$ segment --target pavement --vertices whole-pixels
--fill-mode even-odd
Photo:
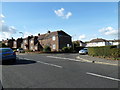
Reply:
[[[118,88],[118,83],[120,82],[120,78],[118,76],[118,66],[113,65],[99,64],[84,62],[83,63],[80,59],[76,59],[76,57],[80,54],[21,54],[17,55],[17,62],[15,63],[2,65],[2,76],[1,81],[3,88],[11,88],[13,89],[20,88],[20,90],[26,88],[69,88]]]
[[[78,59],[83,62],[87,62],[91,63],[100,64],[113,65],[114,65],[118,66],[118,62],[120,61],[116,60],[112,60],[104,59],[96,57],[94,57],[86,55],[79,55],[75,58]]]

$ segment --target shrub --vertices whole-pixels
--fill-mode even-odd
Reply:
[[[50,46],[45,46],[43,50],[45,52],[51,52],[51,50]]]
[[[3,43],[0,43],[0,48],[1,48],[4,47],[2,48],[9,47]]]
[[[63,52],[67,53],[72,52],[72,48],[70,47],[63,47],[62,49],[62,53]]]
[[[33,50],[25,50],[25,52],[33,52]]]
[[[117,48],[117,46],[104,46],[100,47],[89,47],[88,50],[88,54],[91,56],[95,56],[108,57],[112,57],[117,58],[115,57],[120,57],[120,48]]]

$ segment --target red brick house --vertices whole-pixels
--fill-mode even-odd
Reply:
[[[13,42],[16,40],[12,38],[14,37],[11,38],[13,39],[2,40],[2,44],[3,43],[7,46],[11,48],[13,48]]]
[[[21,48],[21,44],[23,41],[23,39],[21,38],[19,38],[13,42],[13,48]]]
[[[46,45],[49,46],[50,46],[52,52],[53,51],[61,51],[63,47],[71,47],[72,45],[71,36],[64,32],[65,31],[60,30],[60,31],[51,32],[49,31],[45,34],[40,35],[39,33],[38,38],[38,40],[40,44],[42,47],[43,49]]]
[[[29,48],[30,46],[29,50],[34,51],[40,51],[40,45],[38,41],[38,36],[33,36],[29,41]]]
[[[21,44],[21,48],[23,48],[25,50],[29,50],[30,49],[29,42],[29,40],[34,36],[29,36],[25,38],[24,38],[22,43]]]

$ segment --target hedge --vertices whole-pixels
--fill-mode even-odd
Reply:
[[[67,53],[68,53],[72,52],[72,48],[70,47],[63,47],[62,50],[62,52]]]
[[[46,45],[43,50],[45,52],[51,52],[51,50],[50,46],[48,46]]]
[[[103,46],[101,47],[89,47],[88,50],[88,54],[91,56],[96,56],[109,57],[114,57],[115,58],[120,57],[120,48],[117,48],[117,46]]]

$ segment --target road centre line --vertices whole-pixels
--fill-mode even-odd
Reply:
[[[60,59],[64,59],[74,61],[80,61],[80,60],[68,58],[57,57],[53,56],[48,56],[46,57],[53,58]]]
[[[40,63],[52,66],[60,68],[64,68],[61,66],[53,64],[40,61],[36,61],[39,63]]]
[[[39,63],[40,63],[52,66],[60,68],[64,68],[61,66],[53,64],[40,61],[36,61]],[[21,59],[31,60],[32,59],[24,58],[18,58]]]
[[[98,77],[104,78],[116,81],[120,81],[120,79],[118,79],[110,77],[97,74],[88,72],[85,73],[87,74]]]

